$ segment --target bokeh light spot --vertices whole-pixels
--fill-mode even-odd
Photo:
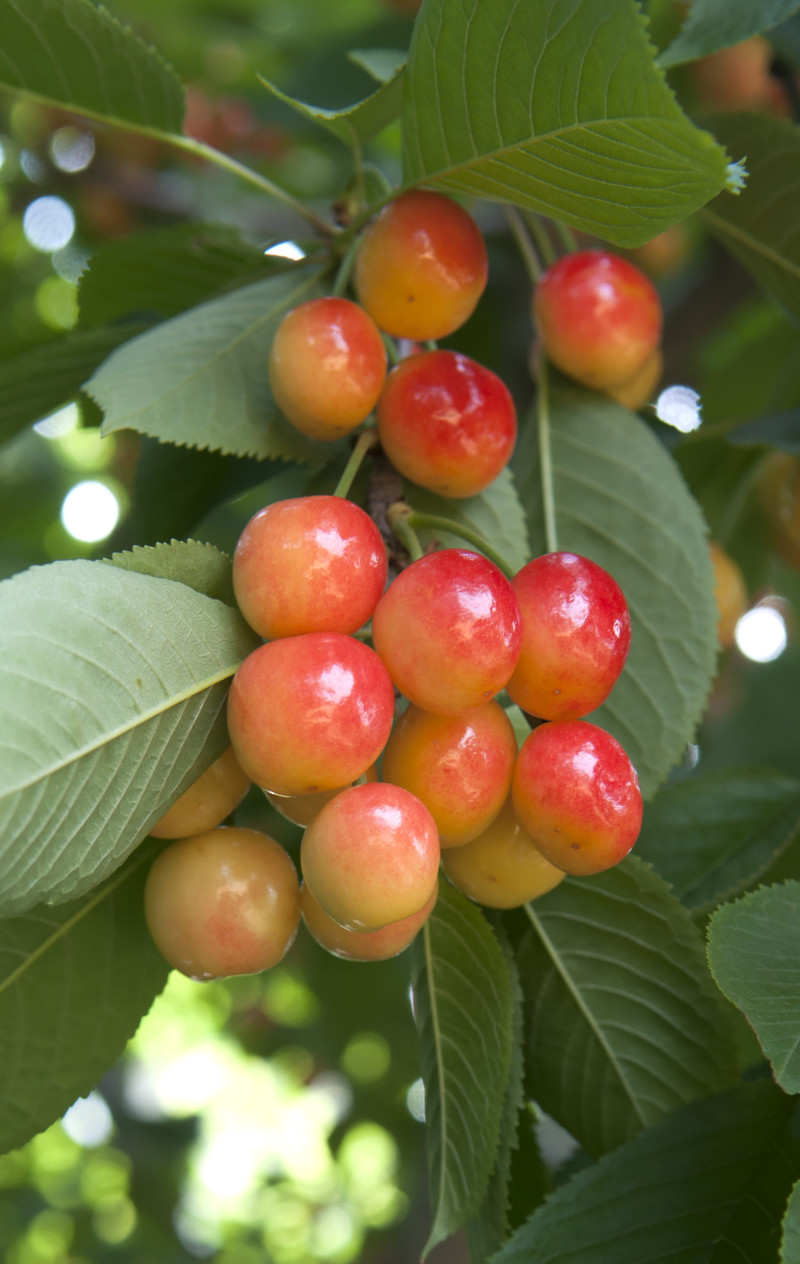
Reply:
[[[736,643],[742,654],[753,661],[763,663],[773,661],[781,655],[786,647],[788,638],[785,619],[780,611],[770,604],[758,604],[744,615],[737,624],[735,634]]]
[[[61,520],[68,533],[75,539],[89,543],[105,539],[113,530],[118,520],[120,509],[116,496],[106,485],[93,479],[76,484],[65,496],[61,509]]]
[[[108,1105],[98,1092],[93,1091],[87,1097],[78,1099],[62,1118],[62,1126],[69,1137],[83,1147],[93,1147],[103,1145],[109,1141],[113,1132],[113,1119]]]
[[[28,205],[23,217],[23,230],[28,241],[34,248],[47,253],[63,248],[71,239],[75,230],[75,217],[71,208],[61,197],[45,196],[36,199]]]
[[[50,139],[50,155],[54,165],[62,171],[72,173],[85,170],[91,164],[95,151],[95,143],[93,134],[69,125],[58,129]]]

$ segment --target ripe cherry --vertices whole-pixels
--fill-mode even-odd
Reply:
[[[632,411],[637,411],[646,404],[654,400],[663,372],[663,355],[659,346],[650,355],[641,367],[630,379],[614,387],[608,388],[607,394],[624,407]]]
[[[368,621],[384,588],[387,574],[386,552],[378,528],[360,507],[341,496],[318,495],[280,501],[264,507],[247,523],[237,543],[233,561],[233,584],[237,603],[246,620],[265,640],[324,630],[351,634]]]
[[[567,874],[545,858],[518,820],[509,796],[499,815],[479,836],[464,846],[451,849],[442,854],[442,863],[449,880],[469,898],[490,908],[515,908],[544,894],[560,883]]]
[[[455,331],[469,318],[482,294],[488,278],[488,257],[482,235],[471,216],[449,197],[433,192],[413,189],[389,203],[367,229],[355,261],[354,282],[359,300],[381,330],[395,337],[422,340],[438,339]]]
[[[516,410],[509,391],[499,377],[470,358],[454,351],[443,350],[420,353],[403,360],[389,374],[377,408],[378,433],[385,453],[399,471],[416,484],[446,497],[461,498],[478,494],[495,479],[513,454],[517,431]]]
[[[163,839],[178,839],[209,830],[219,825],[241,802],[250,786],[250,780],[238,763],[231,747],[227,749],[172,805],[169,809],[150,830],[151,836]]]
[[[343,927],[326,913],[312,894],[307,884],[303,884],[301,891],[301,909],[303,921],[313,938],[330,953],[339,957],[356,961],[370,961],[385,960],[396,956],[409,946],[432,912],[438,896],[438,881],[429,899],[418,912],[373,931],[358,931]]]
[[[329,296],[308,301],[291,310],[280,323],[273,339],[269,363],[270,384],[277,405],[294,427],[310,437],[325,440],[338,439],[364,421],[377,402],[386,374],[386,350],[379,332],[369,315],[358,305],[346,299]]]

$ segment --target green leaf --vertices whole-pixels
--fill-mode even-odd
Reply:
[[[144,917],[143,890],[151,849],[143,849],[107,883],[79,901],[55,908],[42,905],[17,918],[0,922],[0,1063],[2,1067],[0,1106],[0,1153],[16,1148],[57,1119],[79,1097],[87,1094],[119,1057],[166,980],[168,968],[149,937]]]
[[[525,515],[511,470],[507,466],[496,479],[479,495],[463,499],[447,499],[407,482],[404,486],[404,497],[415,511],[445,518],[466,526],[477,532],[496,549],[513,570],[521,568],[531,557]],[[438,541],[443,547],[473,548],[456,534],[425,527],[417,531],[424,547]]]
[[[275,99],[286,105],[305,120],[323,127],[348,146],[356,146],[376,135],[401,115],[405,67],[401,60],[391,75],[369,96],[351,106],[341,109],[326,109],[293,99],[260,75],[259,80]],[[373,58],[372,65],[377,65]]]
[[[638,771],[643,794],[649,797],[682,755],[703,712],[716,665],[716,610],[705,523],[672,458],[643,420],[599,395],[561,386],[553,391],[550,421],[553,490],[558,548],[581,553],[607,569],[623,588],[632,616],[632,642],[627,664],[607,701],[590,718],[610,730],[625,748]],[[514,461],[517,484],[528,515],[534,556],[549,551],[544,529],[541,471],[534,424],[526,425]]]
[[[135,546],[131,551],[119,552],[104,560],[122,569],[178,581],[207,596],[235,607],[232,580],[232,562],[229,556],[212,545],[194,540],[181,541],[173,540],[152,546]]]
[[[291,308],[317,294],[318,274],[301,268],[254,284],[200,305],[133,340],[110,357],[87,383],[86,389],[104,411],[103,433],[129,428],[167,442],[236,455],[323,463],[330,457],[333,445],[308,439],[286,422],[276,409],[269,386],[268,361],[271,340],[278,323]]]
[[[732,768],[693,777],[662,789],[645,811],[642,831],[637,844],[637,856],[650,862],[672,886],[676,896],[691,908],[707,908],[755,881],[785,849],[800,830],[800,781],[770,770]]]
[[[394,49],[383,49],[377,48],[352,50],[348,52],[348,59],[363,70],[378,83],[383,84],[396,77],[400,71],[404,69],[407,59],[406,52]]]
[[[770,1083],[761,1081],[686,1107],[559,1188],[493,1259],[492,1264],[729,1264],[777,1264],[780,1216],[798,1169],[797,1153],[789,1135],[794,1103]]]
[[[43,901],[62,902],[84,894],[119,866],[176,797],[228,746],[224,712],[229,677],[258,641],[233,609],[174,581],[123,570],[107,563],[76,560],[35,568],[0,583],[0,914],[13,915]]]
[[[800,316],[800,244],[796,232],[796,210],[800,187],[800,135],[794,125],[768,114],[720,116],[714,120],[715,131],[735,155],[746,157],[749,174],[747,185],[739,198],[722,197],[714,200],[703,212],[704,223],[726,249],[753,275],[757,282],[795,318]]]
[[[596,1156],[616,1147],[681,1105],[736,1082],[735,1053],[718,995],[706,966],[700,932],[661,879],[632,856],[615,868],[590,878],[570,879],[525,908],[531,925],[520,954],[520,969],[527,1000],[529,1089],[536,1101],[577,1139],[588,1153]]]
[[[658,58],[658,64],[665,68],[691,61],[744,40],[781,23],[800,10],[799,0],[759,0],[758,4],[731,4],[726,0],[694,0],[679,34]]]
[[[433,1226],[422,1258],[437,1244],[477,1214],[486,1195],[498,1147],[507,1079],[511,1063],[513,1008],[512,984],[504,954],[480,910],[442,881],[437,906],[413,948],[413,990],[416,1021],[420,1037],[425,1093]]]
[[[800,1180],[794,1187],[789,1199],[785,1216],[783,1222],[783,1234],[780,1260],[781,1264],[800,1264]]]
[[[50,104],[108,122],[164,133],[180,133],[183,115],[183,93],[177,77],[158,55],[105,9],[85,0],[0,0],[0,29],[4,32],[0,49],[0,84],[38,97]]]
[[[789,1093],[800,1093],[800,881],[787,881],[781,885],[765,887],[715,911],[709,925],[708,956],[712,971],[722,992],[744,1013],[756,1034],[778,1082]]]
[[[410,50],[403,124],[405,183],[428,183],[444,190],[475,195],[539,211],[622,246],[639,245],[704,204],[730,183],[726,156],[711,136],[695,127],[682,112],[654,59],[644,20],[634,0],[623,0],[611,6],[604,0],[539,0],[534,5],[512,0],[429,0],[416,22]]]
[[[726,437],[731,443],[739,445],[765,444],[775,447],[796,456],[800,456],[800,408],[795,410],[761,417],[743,424],[728,432]]]

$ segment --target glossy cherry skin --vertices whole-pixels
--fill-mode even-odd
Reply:
[[[488,258],[483,237],[471,216],[449,197],[433,192],[413,189],[389,203],[367,229],[357,255],[354,270],[354,283],[358,298],[379,328],[395,337],[424,341],[443,337],[459,328],[473,312],[488,280]]]
[[[233,585],[237,602],[245,619],[265,640],[320,631],[352,633],[368,621],[385,586],[387,574],[386,552],[378,528],[361,508],[345,498],[330,494],[285,500],[268,505],[251,518],[239,538],[233,557]]]
[[[517,433],[516,409],[509,391],[499,377],[469,357],[451,350],[427,351],[404,359],[389,374],[377,408],[378,433],[385,453],[400,472],[415,483],[444,497],[461,498],[478,494],[493,481],[508,462],[513,452]]]
[[[420,800],[402,788],[382,783],[369,783],[350,787],[324,806],[307,829],[301,845],[301,867],[305,881],[323,910],[343,927],[355,930],[375,930],[418,912],[429,900],[437,880],[440,852],[435,822]]]
[[[641,368],[660,342],[663,321],[660,299],[651,281],[630,262],[608,251],[584,250],[565,256],[545,271],[534,292],[533,307],[534,320],[547,356],[567,375],[592,388],[606,390],[629,380]]]
[[[621,673],[629,651],[631,636],[630,614],[622,590],[609,573],[586,557],[563,551],[540,556],[523,567],[511,581],[522,612],[522,644],[517,666],[506,687],[514,703],[533,716],[549,720],[579,719],[599,706],[609,694]]]
[[[542,724],[527,737],[519,753],[512,786],[514,812],[542,855],[555,866],[571,874],[594,874],[617,864],[632,848],[639,834],[642,817],[642,800],[636,772],[623,747],[605,730],[582,720]]]
[[[442,863],[449,880],[463,893],[478,903],[494,908],[514,908],[539,897],[559,884],[567,874],[546,860],[517,819],[509,796],[500,813],[486,829],[469,844],[443,852]]]
[[[432,912],[438,897],[438,881],[429,899],[418,912],[374,931],[359,931],[345,928],[328,915],[319,904],[305,883],[301,889],[301,911],[303,920],[310,934],[319,944],[332,954],[344,959],[363,962],[385,960],[395,957],[409,946]]]
[[[382,776],[384,781],[399,785],[417,795],[430,811],[436,823],[442,848],[456,847],[468,842],[482,832],[499,812],[509,792],[517,750],[517,741],[511,722],[497,702],[491,701],[464,716],[440,716],[410,705],[396,723],[382,756]]]
[[[190,977],[203,980],[257,972],[279,963],[296,936],[300,915],[299,885],[294,865],[285,850],[271,837],[251,829],[220,828],[173,842],[154,862],[145,887],[145,916],[154,941],[170,965]]]
[[[442,715],[463,715],[485,704],[506,685],[519,657],[522,631],[519,605],[511,584],[494,564],[481,555],[467,550],[446,549],[414,561],[393,581],[376,606],[372,621],[373,642],[398,689],[417,707]]]
[[[276,330],[270,353],[269,368],[270,385],[277,405],[294,427],[310,437],[325,440],[336,440],[365,420],[374,407],[383,385],[387,362],[386,350],[378,329],[365,311],[351,300],[325,296],[300,305],[286,315]]]
[[[721,648],[728,649],[734,642],[736,625],[747,609],[747,590],[741,570],[735,561],[715,542],[711,540],[709,547],[714,577],[714,594],[718,612],[717,635]]]
[[[646,404],[654,401],[663,373],[663,355],[659,346],[657,347],[632,378],[614,387],[608,388],[607,394],[624,407],[632,411],[638,411]]]
[[[204,832],[218,826],[241,802],[250,786],[250,780],[239,765],[232,748],[228,748],[175,802],[150,830],[151,836],[163,839],[177,839]]]
[[[228,699],[228,725],[230,738],[240,764],[256,784],[281,795],[303,795],[340,787],[358,779],[376,761],[388,738],[394,714],[394,690],[386,668],[372,648],[340,633],[312,633],[266,643],[247,656],[234,677]]]

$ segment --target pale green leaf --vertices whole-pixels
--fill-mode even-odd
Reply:
[[[232,561],[228,555],[212,545],[194,540],[181,541],[173,540],[152,546],[136,546],[131,550],[112,554],[106,561],[122,569],[178,581],[209,597],[235,605],[232,582]]]
[[[389,78],[382,82],[378,88],[366,98],[348,107],[341,109],[328,109],[308,104],[290,97],[261,75],[259,80],[275,99],[287,106],[305,120],[321,126],[349,146],[356,146],[376,135],[399,116],[402,109],[404,66],[401,60]]]
[[[622,246],[638,245],[694,211],[729,184],[727,157],[720,146],[685,117],[654,60],[641,9],[631,0],[609,6],[606,0],[541,0],[528,4],[513,0],[428,0],[415,25],[409,57],[404,115],[404,179],[407,184],[427,183],[452,192],[475,195],[539,211]]]
[[[228,745],[224,711],[230,676],[258,641],[235,610],[178,582],[124,570],[105,563],[78,560],[34,568],[0,584],[0,910],[5,916],[22,912],[43,901],[62,902],[84,894],[121,864],[175,799]]]
[[[658,57],[658,64],[666,68],[705,56],[720,49],[741,42],[786,20],[800,10],[799,0],[760,0],[756,3],[741,3],[731,4],[729,0],[693,0],[684,24],[678,35]]]
[[[42,905],[21,916],[0,923],[0,1154],[17,1147],[58,1118],[78,1097],[86,1095],[118,1058],[166,980],[168,967],[150,939],[144,917],[143,888],[152,851],[143,849],[107,883],[79,901],[55,908]]]
[[[413,989],[416,1023],[419,1030],[425,1095],[433,1225],[424,1254],[478,1213],[486,1193],[497,1153],[507,1079],[511,1065],[513,1006],[512,985],[504,953],[480,910],[442,881],[437,906],[413,947]]]
[[[537,1102],[595,1156],[614,1148],[683,1104],[731,1085],[737,1076],[733,1043],[714,983],[705,964],[703,941],[689,914],[670,893],[665,882],[632,856],[615,868],[588,878],[571,878],[525,908],[531,925],[520,954],[520,972],[527,999],[529,1089]]]
[[[407,482],[404,487],[404,495],[410,506],[419,512],[445,518],[470,528],[481,536],[498,552],[513,571],[520,569],[530,558],[530,548],[524,512],[511,470],[507,466],[484,491],[476,496],[460,499],[447,499]],[[444,547],[469,548],[473,546],[455,533],[436,528],[420,527],[417,534],[425,547],[437,542]]]
[[[773,1068],[778,1083],[789,1093],[800,1093],[800,882],[788,881],[780,885],[764,887],[716,910],[709,925],[708,956],[712,971],[722,992],[744,1012]]]
[[[406,52],[394,49],[383,49],[378,48],[352,50],[348,52],[348,59],[361,68],[377,82],[383,84],[394,78],[405,66],[407,58]]]
[[[780,1264],[800,1264],[800,1180],[795,1185],[789,1200],[783,1222],[783,1235],[781,1249]]]
[[[183,115],[183,93],[177,77],[157,54],[106,10],[88,0],[0,0],[0,84],[38,97],[54,105],[104,121],[165,133],[180,133]]]

